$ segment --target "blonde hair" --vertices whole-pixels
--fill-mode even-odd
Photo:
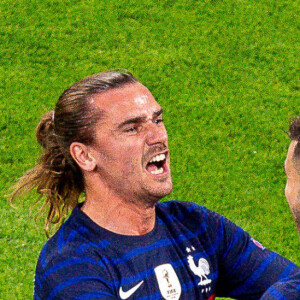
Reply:
[[[63,92],[58,101],[54,111],[49,111],[43,115],[36,129],[36,137],[39,144],[43,147],[44,151],[40,157],[37,165],[25,173],[17,182],[10,200],[12,204],[14,199],[32,190],[36,190],[39,195],[37,202],[43,199],[43,203],[42,208],[48,207],[48,213],[45,222],[45,230],[48,237],[52,223],[60,225],[65,219],[69,212],[77,205],[79,197],[84,190],[84,179],[80,168],[75,162],[70,154],[69,149],[71,143],[77,141],[88,145],[93,143],[93,130],[95,125],[103,116],[103,111],[92,106],[88,100],[92,95],[101,93],[133,83],[138,82],[130,72],[109,71],[96,74],[83,79],[77,82]]]

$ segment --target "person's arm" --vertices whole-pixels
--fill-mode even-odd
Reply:
[[[210,228],[218,228],[218,235],[220,239],[218,252],[219,262],[218,296],[229,297],[236,299],[300,299],[300,268],[285,258],[265,248],[260,244],[249,236],[250,235],[225,218],[211,211],[208,215],[208,222],[211,224]]]

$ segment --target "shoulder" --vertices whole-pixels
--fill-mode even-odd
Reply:
[[[71,241],[69,245],[64,247],[63,249],[53,248],[53,253],[51,254],[47,251],[45,259],[42,251],[36,268],[34,290],[35,294],[42,299],[50,298],[61,299],[73,299],[79,295],[89,295],[89,291],[95,291],[100,297],[112,296],[112,281],[105,258],[102,252],[97,249],[95,245],[91,246],[87,243],[79,245]],[[44,246],[49,246],[49,243]]]
[[[105,250],[109,243],[99,237],[98,240],[93,239],[93,233],[90,228],[81,223],[71,215],[71,216],[62,226],[58,231],[44,246],[40,254],[36,268],[35,281],[35,292],[39,295],[48,295],[58,289],[66,292],[66,287],[73,286],[76,282],[76,286],[89,284],[94,285],[95,281],[102,285],[110,280],[107,270],[107,265],[105,255]],[[72,292],[70,287],[70,293]]]
[[[102,257],[110,243],[89,224],[90,221],[80,212],[78,208],[75,208],[68,220],[63,224],[53,237],[48,240],[43,247],[39,257],[36,269],[36,278],[43,278],[53,274],[58,274],[66,272],[70,272],[70,268],[78,269],[78,273],[80,273],[80,268],[89,265],[89,268],[101,267]]]
[[[60,228],[44,245],[40,254],[39,261],[42,265],[44,267],[49,264],[54,260],[57,260],[59,257],[68,256],[73,252],[75,252],[84,244],[89,242],[86,237],[83,233],[88,230],[84,226],[77,225],[73,220],[72,214],[71,216]]]
[[[198,210],[207,209],[203,206],[197,205],[196,203],[188,201],[170,200],[172,201],[159,202],[157,205],[158,208],[162,210],[171,212],[175,213],[181,211],[179,212],[186,211]]]
[[[192,202],[191,202],[173,200],[164,202],[158,204],[157,209],[157,213],[160,218],[166,223],[170,224],[172,226],[177,226],[179,223],[188,229],[193,232],[198,232],[202,234],[202,235],[206,235],[213,239],[217,238],[221,240],[225,237],[232,236],[238,233],[241,235],[246,234],[240,227],[236,225],[225,217],[216,212],[209,209],[203,206],[198,205]]]
[[[210,210],[205,207],[192,202],[185,201],[171,200],[173,201],[169,201],[158,203],[157,205],[158,213],[167,214],[174,217],[179,219],[183,219],[188,216],[190,218],[196,217],[198,220],[199,218],[203,220],[212,217],[219,217],[221,218],[222,216],[215,212]]]
[[[224,217],[217,213],[203,206],[196,204],[192,202],[172,200],[160,203],[157,206],[157,213],[160,218],[168,222],[177,223],[181,223],[188,227],[191,230],[196,230],[200,227],[206,230],[210,229],[215,231],[216,228],[222,225]]]

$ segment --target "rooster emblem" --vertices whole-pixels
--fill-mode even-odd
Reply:
[[[208,279],[207,275],[211,274],[210,273],[210,268],[207,260],[203,258],[200,258],[198,262],[198,266],[197,267],[192,256],[190,254],[187,258],[188,264],[192,272],[200,278],[200,283],[199,281],[198,285],[202,286],[209,285],[207,284],[211,283],[211,279]]]

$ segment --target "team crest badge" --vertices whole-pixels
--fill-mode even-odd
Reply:
[[[207,285],[211,283],[211,279],[207,279],[209,278],[207,277],[210,273],[210,268],[208,263],[206,259],[202,258],[199,259],[198,264],[199,265],[196,265],[192,256],[190,254],[187,258],[189,266],[192,271],[195,275],[199,276],[200,281],[199,281],[198,285],[203,286]]]
[[[158,266],[154,269],[156,277],[162,297],[166,300],[177,300],[180,298],[181,292],[181,285],[176,273],[171,264],[165,264]]]
[[[187,257],[187,261],[190,269],[195,275],[199,277],[198,287],[199,286],[201,287],[201,291],[202,293],[206,293],[211,291],[211,287],[210,285],[212,281],[212,280],[207,277],[210,275],[210,267],[208,262],[205,258],[201,258],[196,262],[195,262],[193,257],[194,256],[190,255]]]

